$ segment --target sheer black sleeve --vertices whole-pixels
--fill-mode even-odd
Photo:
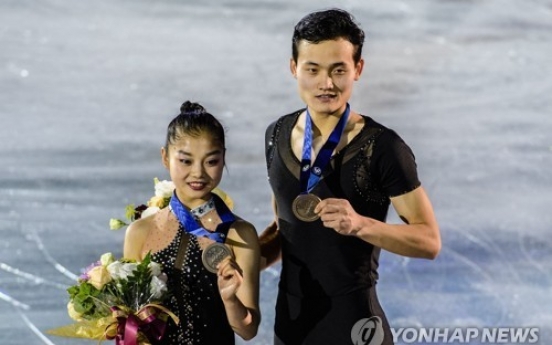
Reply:
[[[411,191],[419,187],[421,183],[418,178],[417,167],[414,154],[410,148],[402,139],[398,134],[387,128],[378,139],[374,148],[374,156],[373,154],[374,163],[373,167],[375,175],[379,177],[382,189],[389,197],[393,197],[401,195]]]

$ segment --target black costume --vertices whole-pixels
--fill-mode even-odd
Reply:
[[[180,325],[175,325],[173,321],[169,319],[167,331],[160,344],[183,345],[202,345],[235,344],[234,332],[228,322],[226,312],[217,285],[217,275],[209,272],[204,268],[201,258],[202,251],[195,236],[191,234],[182,270],[175,270],[175,262],[183,232],[181,225],[177,234],[168,247],[152,255],[152,260],[161,264],[168,277],[168,284],[173,295],[165,306],[180,318]]]
[[[391,332],[383,311],[378,301],[375,288],[380,248],[354,237],[341,235],[322,225],[321,221],[303,222],[296,218],[291,209],[292,202],[300,192],[299,179],[300,160],[295,156],[291,148],[291,131],[304,109],[282,117],[268,127],[266,134],[266,155],[269,180],[275,197],[282,245],[282,266],[276,310],[275,333],[275,343],[288,345],[311,344],[322,345],[351,344],[351,330],[358,320],[375,316],[381,318],[385,334],[383,344],[393,344]],[[311,192],[322,198],[340,198],[348,200],[357,213],[382,221],[386,219],[391,197],[398,196],[413,190],[419,186],[414,157],[411,150],[395,132],[377,123],[370,118],[363,116],[365,124],[359,133],[342,149],[332,157],[319,183]]]

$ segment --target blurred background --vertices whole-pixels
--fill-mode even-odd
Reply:
[[[164,143],[166,126],[186,99],[201,103],[227,126],[227,168],[221,187],[235,200],[235,212],[253,223],[260,233],[272,218],[269,187],[264,166],[264,129],[272,121],[303,106],[288,68],[293,25],[310,11],[335,6],[351,11],[368,34],[363,54],[367,64],[351,100],[352,108],[396,130],[415,151],[421,180],[433,203],[441,228],[443,248],[436,261],[404,258],[388,253],[382,253],[378,294],[393,327],[538,327],[541,345],[552,342],[552,134],[552,66],[549,61],[552,50],[552,0],[450,0],[380,1],[362,0],[309,2],[288,0],[120,1],[0,0],[0,343],[4,345],[43,344],[93,344],[86,340],[60,338],[45,334],[46,330],[72,322],[66,314],[67,288],[85,267],[106,251],[121,256],[124,231],[109,231],[109,218],[123,217],[126,204],[146,202],[153,193],[153,178],[169,178],[160,161],[159,150]],[[275,293],[280,266],[262,272],[261,301],[263,319],[258,336],[247,344],[272,344]],[[392,210],[388,222],[400,222]]]

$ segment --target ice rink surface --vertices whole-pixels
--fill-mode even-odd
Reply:
[[[237,213],[262,230],[271,219],[269,186],[266,180],[263,146],[264,128],[273,120],[302,106],[288,68],[293,25],[307,12],[336,5],[353,12],[368,34],[364,52],[366,67],[350,102],[353,108],[396,130],[414,150],[422,182],[431,198],[441,227],[443,250],[434,262],[382,253],[378,294],[393,328],[447,328],[538,327],[540,344],[552,343],[552,64],[552,0],[516,0],[316,1],[215,1],[123,1],[1,0],[0,9],[0,345],[56,344],[92,344],[96,342],[47,336],[45,330],[71,322],[65,311],[66,289],[81,270],[105,251],[121,256],[124,232],[109,231],[109,218],[122,217],[125,204],[145,202],[153,194],[153,177],[169,178],[159,160],[159,148],[164,144],[165,128],[185,99],[198,101],[225,123],[228,137],[227,167],[221,187],[234,198]],[[263,319],[258,335],[250,344],[271,344],[274,302],[279,266],[262,273],[261,300]],[[392,210],[388,222],[399,221]]]

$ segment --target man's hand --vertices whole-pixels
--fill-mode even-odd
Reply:
[[[360,230],[363,223],[366,219],[358,214],[351,206],[348,200],[344,199],[329,198],[321,201],[314,210],[320,217],[324,226],[333,229],[340,234],[345,235],[355,235]]]

